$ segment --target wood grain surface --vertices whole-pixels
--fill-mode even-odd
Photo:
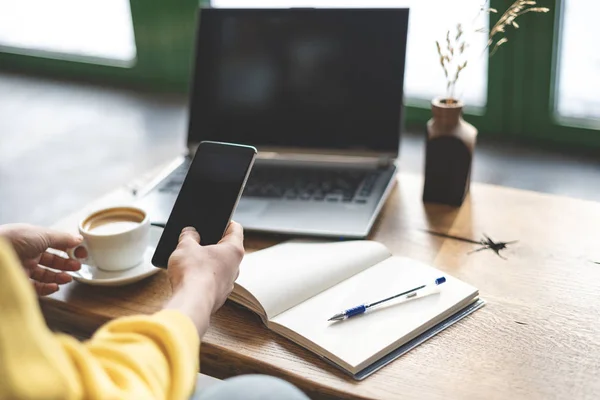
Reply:
[[[211,327],[201,343],[201,372],[221,378],[248,373],[264,373],[282,377],[297,385],[312,398],[389,399],[590,399],[600,396],[600,267],[600,260],[600,203],[592,202],[474,183],[461,209],[422,203],[422,178],[402,174],[373,231],[372,238],[388,246],[394,255],[404,255],[427,262],[479,288],[486,306],[361,382],[356,382],[309,352],[266,329],[254,314],[229,302],[213,316]],[[88,286],[74,282],[64,287],[56,294],[40,301],[50,327],[85,338],[104,322],[120,316],[158,311],[171,293],[166,273],[162,272],[134,285],[113,288]],[[502,253],[506,260],[487,250],[470,254],[478,245],[433,235],[428,230],[478,240],[485,233],[497,241],[519,240]],[[93,208],[132,201],[130,190],[120,189],[57,223],[58,228],[74,230],[79,219]],[[246,233],[246,251],[263,248],[287,239],[279,236],[263,236]]]

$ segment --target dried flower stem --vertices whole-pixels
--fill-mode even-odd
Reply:
[[[465,49],[469,46],[463,38],[464,31],[461,24],[457,24],[455,33],[450,30],[446,31],[445,47],[442,46],[439,41],[436,41],[436,46],[440,61],[446,80],[447,100],[451,102],[455,102],[455,90],[457,82],[462,71],[467,67],[467,63]],[[500,47],[509,40],[503,35],[508,27],[512,27],[517,30],[520,27],[515,20],[520,16],[530,12],[545,13],[550,10],[545,7],[537,7],[537,2],[532,0],[515,0],[508,8],[489,31],[486,49],[490,48],[489,57],[492,57]],[[481,7],[479,12],[492,13],[497,13],[497,9],[487,7],[487,2]],[[474,30],[476,32],[487,32],[482,28]],[[495,41],[496,36],[500,37]]]
[[[438,40],[436,43],[437,50],[447,83],[446,89],[447,91],[447,99],[454,102],[455,96],[455,90],[456,84],[460,75],[461,71],[465,69],[467,65],[467,60],[465,59],[465,49],[469,46],[464,40],[462,40],[464,32],[461,24],[457,24],[456,29],[456,33],[452,34],[449,29],[446,33],[446,45],[443,50]]]
[[[493,56],[500,46],[508,41],[507,37],[502,37],[494,43],[494,36],[506,33],[506,28],[511,26],[515,29],[519,29],[520,25],[516,23],[516,18],[529,12],[544,13],[549,12],[549,8],[543,7],[535,7],[537,2],[532,0],[518,0],[513,2],[501,16],[491,29],[488,36],[489,37],[487,47],[492,47],[490,53],[490,57]]]

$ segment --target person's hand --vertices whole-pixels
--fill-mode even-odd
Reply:
[[[36,292],[41,296],[49,295],[59,290],[59,285],[70,282],[73,278],[65,272],[55,272],[43,267],[64,271],[74,271],[80,269],[81,265],[78,261],[64,258],[46,251],[50,248],[63,251],[77,246],[84,240],[81,236],[26,224],[9,224],[0,226],[0,234],[10,241],[26,272],[33,282]]]
[[[239,266],[244,255],[243,238],[243,228],[237,223],[231,222],[223,238],[215,245],[201,246],[199,233],[193,227],[184,228],[179,238],[179,242],[177,247],[170,257],[168,263],[168,273],[174,292],[188,287],[197,292],[201,290],[207,291],[209,301],[211,301],[210,307],[213,313],[222,306],[233,289],[234,282],[239,274]]]

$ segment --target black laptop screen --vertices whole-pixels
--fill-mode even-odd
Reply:
[[[205,140],[235,142],[258,146],[289,146],[305,148],[349,149],[397,152],[400,134],[408,18],[408,9],[206,9],[200,10],[195,69],[191,93],[189,141],[195,143]]]

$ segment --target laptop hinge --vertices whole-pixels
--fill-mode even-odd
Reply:
[[[257,161],[278,161],[288,163],[313,163],[367,165],[374,166],[378,168],[387,168],[393,165],[396,161],[397,154],[390,153],[388,154],[378,154],[371,152],[350,153],[346,150],[334,151],[317,151],[313,150],[297,151],[278,148],[259,149],[257,157]],[[193,145],[188,144],[188,157],[193,157],[197,144]]]
[[[261,161],[279,162],[297,164],[322,164],[353,165],[357,166],[361,165],[375,167],[379,167],[383,161],[378,157],[355,156],[345,155],[344,156],[331,154],[327,155],[323,154],[282,153],[276,152],[259,152],[257,159]],[[389,165],[387,161],[384,164]]]

